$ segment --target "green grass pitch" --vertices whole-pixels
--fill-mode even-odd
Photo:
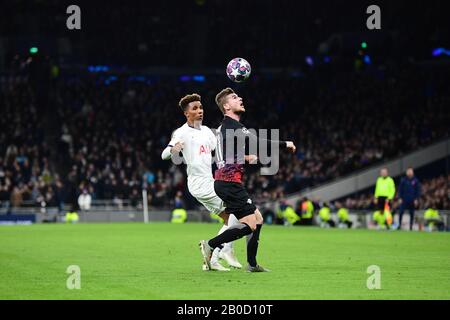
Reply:
[[[328,229],[301,227],[263,226],[258,257],[260,263],[273,271],[269,273],[249,273],[235,269],[228,272],[205,272],[201,270],[202,259],[198,246],[198,240],[208,238],[219,230],[220,224],[195,224],[175,225],[167,223],[134,223],[114,224],[103,224],[4,226],[0,227],[0,299],[223,299],[450,299],[450,233]],[[69,265],[79,265],[81,272],[81,290],[67,290],[66,281],[69,276],[66,272]],[[371,265],[378,265],[381,271],[381,290],[369,290],[365,284],[369,276],[366,269]],[[240,261],[245,262],[245,238],[236,242],[236,252]]]

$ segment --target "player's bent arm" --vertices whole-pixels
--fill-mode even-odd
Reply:
[[[172,132],[171,140],[169,141],[168,145],[163,151],[161,155],[162,159],[165,160],[169,160],[171,157],[173,152],[180,152],[183,146],[181,142],[182,138],[181,140],[182,133],[179,128]]]
[[[171,157],[171,152],[172,146],[170,145],[168,145],[163,151],[161,155],[162,159],[165,160],[169,160]]]
[[[256,135],[249,131],[244,132],[249,138],[248,143],[246,139],[246,143],[251,144],[271,143],[279,144],[280,147],[287,147],[287,145],[286,141],[281,141],[266,139],[260,137]],[[245,146],[248,147],[248,145]]]
[[[176,144],[172,146],[170,143],[164,150],[161,156],[163,160],[167,160],[170,159],[172,154],[181,152],[183,148],[183,143],[181,142],[177,142]]]

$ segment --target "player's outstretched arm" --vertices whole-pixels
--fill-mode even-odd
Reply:
[[[296,149],[296,148],[295,144],[291,141],[286,141],[286,147],[291,153],[295,153]]]
[[[278,141],[267,139],[261,138],[258,136],[248,131],[249,139],[250,137],[249,142],[252,143],[277,143],[281,146],[279,147],[284,147],[288,149],[290,152],[295,153],[296,149],[296,148],[295,144],[291,141]]]
[[[257,155],[245,155],[244,157],[246,162],[251,163],[249,164],[253,164],[257,163],[258,159]]]
[[[164,160],[169,160],[171,157],[171,152],[170,152],[172,147],[171,146],[167,146],[163,151],[161,155],[161,158]]]

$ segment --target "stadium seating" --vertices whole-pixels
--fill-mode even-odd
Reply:
[[[18,205],[25,200],[59,206],[64,202],[73,203],[82,189],[87,188],[94,199],[137,198],[145,175],[151,207],[169,207],[176,192],[185,190],[184,169],[161,160],[160,153],[170,139],[171,131],[183,123],[185,119],[177,106],[178,99],[187,92],[199,92],[203,97],[206,113],[205,124],[216,128],[222,116],[213,102],[216,91],[228,84],[220,76],[209,76],[206,82],[181,81],[178,77],[161,78],[102,75],[79,72],[70,76],[62,76],[53,80],[50,104],[56,109],[45,112],[37,108],[32,86],[27,78],[3,77],[1,96],[3,117],[0,121],[5,130],[0,137],[0,201]],[[401,68],[360,72],[350,70],[336,73],[331,79],[329,73],[320,71],[303,78],[285,76],[274,79],[256,77],[238,92],[245,100],[248,112],[243,121],[249,128],[280,128],[281,138],[294,140],[299,148],[295,156],[282,153],[280,171],[276,176],[260,176],[258,168],[250,166],[245,182],[257,202],[273,199],[335,178],[426,145],[449,135],[449,113],[445,111],[450,99],[443,76],[429,74],[413,65],[408,65]],[[188,205],[195,206],[186,194]]]

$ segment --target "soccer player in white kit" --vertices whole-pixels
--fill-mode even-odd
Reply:
[[[182,153],[182,156],[187,166],[187,183],[189,191],[199,202],[203,204],[208,211],[221,217],[224,219],[224,226],[220,229],[219,234],[227,230],[229,226],[240,223],[235,216],[225,214],[225,207],[222,200],[217,196],[214,190],[214,179],[212,173],[212,153],[215,149],[217,144],[217,138],[209,127],[202,125],[203,117],[203,108],[200,95],[195,94],[187,95],[180,100],[179,105],[185,114],[187,121],[184,125],[175,130],[168,145],[162,153],[162,159],[167,160]],[[223,271],[227,271],[231,270],[220,265],[219,258],[224,259],[231,266],[237,268],[242,268],[242,266],[235,257],[232,243],[230,242],[214,251],[211,260],[211,270]],[[208,266],[204,263],[203,270],[209,270]]]

